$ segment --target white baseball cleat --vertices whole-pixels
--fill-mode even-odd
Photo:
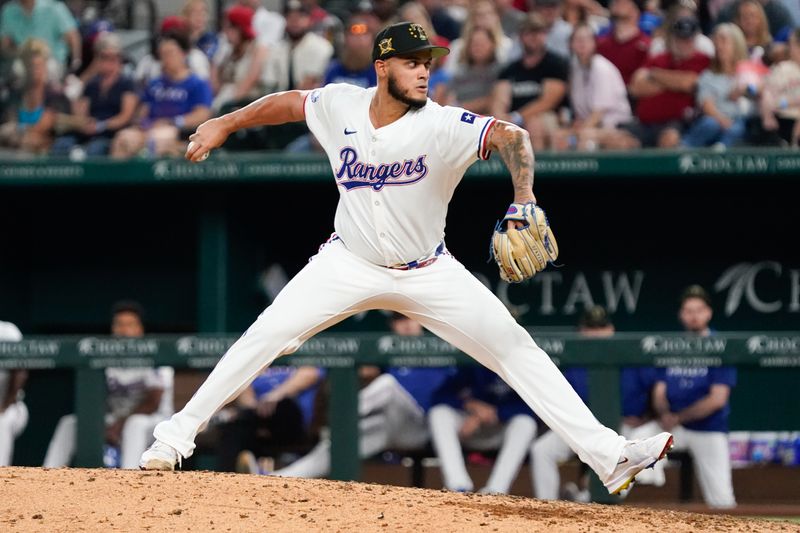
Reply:
[[[646,468],[651,468],[657,462],[665,457],[667,453],[673,446],[673,436],[669,433],[663,432],[653,437],[627,442],[621,453],[619,461],[615,469],[604,484],[610,494],[618,494],[630,486],[637,474]]]
[[[142,454],[139,464],[141,470],[173,471],[176,465],[181,466],[181,455],[173,448],[167,444],[157,440]]]

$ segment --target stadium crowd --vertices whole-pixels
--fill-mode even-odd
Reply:
[[[405,19],[419,24],[437,45],[450,46],[451,54],[433,64],[429,85],[430,98],[441,104],[458,105],[478,114],[490,114],[528,128],[537,150],[633,149],[640,147],[693,148],[711,146],[720,149],[737,145],[797,146],[800,133],[800,4],[787,0],[610,0],[606,4],[597,0],[409,0],[362,0],[343,10],[329,11],[315,0],[287,0],[278,11],[269,9],[259,0],[241,0],[228,4],[215,20],[207,0],[187,0],[179,13],[165,16],[153,33],[151,52],[136,58],[125,44],[126,28],[118,28],[97,9],[86,9],[87,2],[48,0],[9,0],[0,10],[0,106],[0,142],[5,154],[23,153],[74,157],[104,155],[119,158],[180,155],[192,130],[205,120],[268,93],[292,89],[307,89],[330,83],[349,83],[367,87],[376,84],[371,58],[373,37],[383,25]],[[276,148],[299,152],[319,149],[307,130],[301,127],[274,128],[248,139],[232,138],[226,149]]]

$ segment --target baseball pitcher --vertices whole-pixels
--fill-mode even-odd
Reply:
[[[556,367],[497,298],[448,252],[443,239],[448,203],[469,165],[497,150],[512,176],[514,200],[493,236],[493,248],[502,279],[517,282],[530,278],[557,257],[557,242],[533,193],[534,156],[527,132],[511,124],[453,107],[441,107],[427,98],[431,61],[448,53],[448,49],[432,45],[420,25],[404,22],[385,27],[376,37],[372,54],[379,85],[371,89],[335,84],[311,91],[290,91],[268,95],[235,112],[207,121],[191,136],[186,159],[201,162],[235,130],[305,120],[329,158],[340,197],[334,223],[335,233],[231,348],[182,411],[155,427],[155,444],[141,456],[142,469],[170,469],[193,453],[195,437],[215,411],[236,396],[259,372],[278,357],[292,353],[311,336],[356,313],[381,308],[402,313],[466,353],[503,378],[553,431],[557,432],[580,457],[596,471],[612,494],[628,486],[638,472],[663,458],[672,444],[672,436],[666,432],[639,442],[629,441],[599,423]],[[302,217],[315,216],[304,211],[301,199],[296,212]]]

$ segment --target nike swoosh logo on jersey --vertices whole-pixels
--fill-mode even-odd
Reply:
[[[619,461],[617,464],[618,465],[624,464],[628,462],[629,460],[628,458],[624,458],[624,459]]]
[[[344,130],[344,134],[347,135],[351,135],[357,133],[357,130],[355,130],[349,131],[346,127]]]

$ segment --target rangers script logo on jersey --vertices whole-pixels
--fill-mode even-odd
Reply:
[[[415,159],[407,159],[402,162],[383,163],[378,166],[360,161],[356,149],[351,147],[341,148],[340,155],[341,165],[336,172],[337,183],[348,191],[364,187],[370,187],[375,191],[381,191],[385,185],[408,185],[418,182],[428,174],[428,167],[425,161],[426,155],[421,155]]]

